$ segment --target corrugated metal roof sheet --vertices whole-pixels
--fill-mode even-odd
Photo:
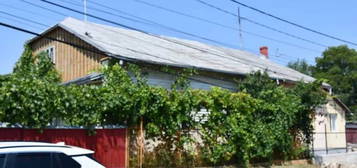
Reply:
[[[298,81],[302,80],[306,82],[314,81],[316,79],[284,66],[279,65],[269,60],[261,58],[257,55],[244,51],[205,44],[200,42],[169,37],[146,34],[142,32],[104,25],[88,22],[81,21],[73,18],[67,18],[58,24],[58,26],[74,34],[78,37],[104,52],[122,56],[136,60],[153,63],[167,65],[182,67],[191,67],[226,73],[237,74],[247,74],[256,71],[266,71],[271,78],[293,81]]]

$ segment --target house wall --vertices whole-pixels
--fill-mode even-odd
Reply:
[[[232,81],[223,80],[218,78],[210,77],[202,75],[194,75],[188,79],[190,82],[192,88],[195,89],[201,89],[208,90],[212,88],[213,87],[219,87],[231,90],[233,91],[236,90],[236,84]],[[157,71],[153,70],[145,70],[147,81],[149,85],[152,85],[162,87],[168,89],[170,89],[172,84],[175,80],[175,76],[171,74]]]
[[[74,47],[70,45],[55,41],[44,38],[37,39],[29,44],[35,55],[45,50],[50,47],[55,46],[55,66],[61,76],[63,82],[85,76],[86,75],[94,71],[100,67],[100,60],[106,56],[103,54],[97,54],[101,52],[77,37],[61,28],[57,28],[46,34],[47,36],[68,42],[74,43],[78,45],[98,51],[98,53],[85,50]]]
[[[333,99],[329,99],[328,103],[322,108],[322,113],[318,114],[316,114],[315,119],[313,124],[314,128],[314,140],[313,145],[314,149],[318,151],[318,150],[325,151],[326,147],[328,148],[330,152],[332,152],[339,149],[343,150],[346,148],[346,144],[345,121],[345,113],[344,109],[341,108],[339,104],[336,103]],[[331,130],[331,114],[336,114],[337,118],[336,119],[336,128],[335,130]],[[326,134],[325,132],[326,129]]]

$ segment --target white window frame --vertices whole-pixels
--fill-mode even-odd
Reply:
[[[337,130],[337,114],[329,114],[330,126],[331,133],[332,132],[336,132]]]
[[[55,52],[56,54],[55,46],[51,46],[49,47],[44,50],[48,55],[53,64],[55,64],[56,58],[56,56]],[[51,50],[52,48],[52,55],[50,54]]]

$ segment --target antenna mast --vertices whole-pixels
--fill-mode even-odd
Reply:
[[[240,9],[238,6],[238,20],[239,30],[239,34],[240,46],[242,50],[244,47],[243,41],[242,30],[241,26],[242,26],[241,22]]]
[[[87,0],[83,0],[84,5],[83,3],[84,7],[84,21],[87,22]]]

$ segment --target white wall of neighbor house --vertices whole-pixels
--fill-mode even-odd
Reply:
[[[337,103],[333,99],[329,99],[327,104],[323,106],[319,111],[318,109],[318,114],[316,114],[315,119],[313,124],[314,128],[314,139],[313,146],[315,150],[322,150],[326,149],[326,145],[330,149],[346,148],[346,144],[345,123],[346,125],[345,118],[345,110]],[[326,134],[324,133],[326,129]]]
[[[193,89],[198,89],[209,90],[213,87],[219,87],[233,91],[237,90],[236,89],[236,83],[225,80],[199,75],[194,75],[189,78],[190,84]],[[150,85],[162,87],[168,89],[170,89],[172,84],[175,80],[175,76],[171,74],[168,73],[151,70],[146,70],[146,76],[148,84]]]

